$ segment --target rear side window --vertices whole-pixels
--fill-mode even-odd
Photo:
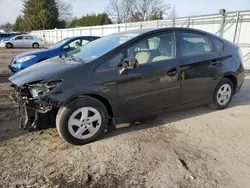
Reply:
[[[219,51],[223,50],[224,46],[224,43],[220,40],[213,37],[211,37],[211,40],[215,49],[217,50],[215,51]]]
[[[32,40],[34,39],[30,36],[25,36],[25,40]]]
[[[198,34],[190,33],[180,33],[180,50],[181,56],[187,56],[198,55],[211,52],[212,51],[210,42],[208,38],[206,36]]]

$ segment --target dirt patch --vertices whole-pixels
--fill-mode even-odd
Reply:
[[[29,133],[17,129],[13,112],[9,107],[8,96],[11,90],[5,76],[0,83],[0,187],[82,187],[102,188],[125,187],[185,188],[242,187],[250,187],[250,165],[249,161],[250,151],[249,147],[250,139],[249,117],[250,107],[250,77],[247,77],[240,93],[235,96],[229,108],[221,111],[214,111],[206,107],[200,107],[179,112],[153,116],[134,124],[118,125],[118,129],[107,133],[103,139],[80,147],[67,144],[61,139],[55,128]],[[8,66],[8,61],[0,65],[2,71],[2,65]],[[4,61],[1,57],[2,52],[0,49],[0,61]]]

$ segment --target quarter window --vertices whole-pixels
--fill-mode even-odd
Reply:
[[[98,69],[99,70],[103,70],[107,69],[114,68],[121,64],[121,63],[124,59],[124,57],[123,53],[120,53],[116,55],[111,58],[101,65]]]
[[[219,51],[223,50],[223,48],[224,46],[222,41],[213,37],[211,37],[211,40],[216,50]]]
[[[180,50],[181,56],[186,56],[197,55],[207,53],[212,51],[210,42],[209,41],[207,37],[199,34],[187,33],[181,33],[180,36]]]
[[[143,40],[134,45],[128,49],[127,54],[128,58],[136,58],[139,64],[140,65],[150,63],[154,63],[174,58],[175,56],[175,41],[173,32],[168,34],[162,34],[149,38]]]

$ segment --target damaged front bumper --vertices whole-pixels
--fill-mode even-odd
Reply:
[[[55,118],[58,110],[62,104],[61,102],[55,100],[50,98],[49,96],[45,95],[35,98],[32,95],[28,86],[24,87],[17,87],[13,85],[12,85],[14,88],[14,92],[12,93],[10,97],[11,101],[11,107],[14,108],[15,113],[18,127],[22,129],[33,130],[41,129],[49,127],[53,127],[55,124]]]

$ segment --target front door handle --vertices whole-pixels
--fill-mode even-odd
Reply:
[[[167,72],[167,74],[170,76],[175,76],[178,72],[179,71],[175,68],[172,69]]]

